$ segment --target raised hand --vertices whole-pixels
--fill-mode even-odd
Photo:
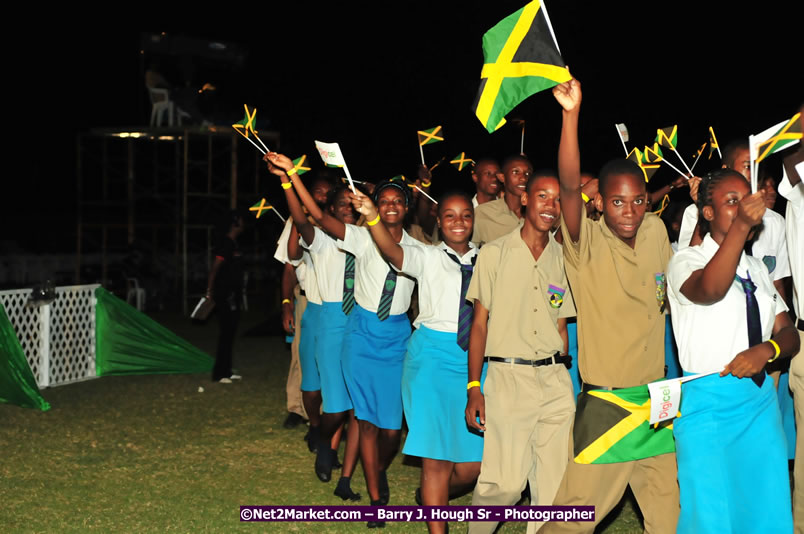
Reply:
[[[766,206],[764,198],[764,191],[760,190],[753,194],[742,198],[739,204],[738,209],[737,218],[749,227],[754,227],[760,223],[766,210]]]
[[[692,198],[693,202],[697,204],[697,202],[699,187],[701,182],[701,178],[696,176],[692,176],[688,181],[690,189],[690,197]]]
[[[263,158],[263,160],[267,163],[269,171],[277,176],[281,176],[294,167],[293,162],[285,155],[273,152],[267,152]]]
[[[370,198],[358,191],[355,193],[350,193],[349,196],[355,210],[365,216],[367,220],[372,220],[376,218],[378,212]]]
[[[578,80],[573,78],[572,80],[558,85],[553,88],[553,95],[566,112],[577,111],[581,103],[582,97],[581,84]]]

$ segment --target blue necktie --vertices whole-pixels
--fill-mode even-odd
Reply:
[[[739,275],[735,275],[735,279],[741,284],[746,296],[747,326],[748,334],[749,348],[762,343],[762,333],[761,322],[758,304],[755,295],[757,287],[750,278],[750,273],[747,271],[747,277],[742,279]],[[758,387],[762,387],[765,377],[764,369],[757,374],[751,377]]]
[[[389,264],[389,271],[386,277],[378,307],[377,314],[380,321],[386,320],[389,316],[397,279],[397,273]]]
[[[342,303],[342,309],[345,314],[349,315],[353,308],[355,303],[354,293],[355,271],[355,256],[351,253],[345,251],[345,260],[344,277]]]
[[[473,314],[473,306],[466,301],[466,296],[476,260],[477,254],[472,258],[471,265],[465,265],[461,263],[457,256],[445,250],[447,256],[460,266],[461,274],[461,288],[458,318],[457,342],[463,351],[468,350],[470,333]]]

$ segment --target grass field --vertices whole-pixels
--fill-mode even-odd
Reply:
[[[302,440],[306,430],[302,426],[288,431],[281,426],[286,415],[284,388],[290,353],[280,336],[259,334],[266,315],[255,310],[244,314],[235,348],[235,364],[244,380],[231,385],[212,384],[207,375],[163,375],[102,378],[43,390],[53,409],[45,413],[0,403],[0,532],[247,532],[338,533],[367,531],[364,523],[240,523],[239,505],[330,505],[343,504],[332,492],[339,472],[328,485],[319,482],[313,471],[313,458]],[[412,505],[420,471],[413,461],[399,454],[389,471],[392,505]],[[174,314],[154,314],[154,318],[213,355],[218,325],[195,326]],[[598,530],[607,534],[642,532],[633,498],[627,497]],[[423,523],[388,523],[385,532],[427,532]],[[359,466],[351,487],[365,496],[359,504],[368,504]],[[500,528],[501,533],[525,532],[525,523],[507,523]],[[451,532],[466,532],[465,524],[452,524]],[[470,495],[451,504],[470,504]]]

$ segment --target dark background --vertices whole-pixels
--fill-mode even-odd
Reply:
[[[280,131],[283,151],[293,157],[305,153],[314,156],[313,139],[339,142],[354,178],[375,181],[401,173],[413,176],[420,158],[415,131],[443,124],[447,141],[423,147],[429,164],[464,151],[474,159],[487,155],[502,158],[518,152],[520,131],[509,119],[526,118],[525,151],[538,167],[555,167],[560,111],[549,91],[532,96],[508,116],[510,124],[489,136],[472,112],[482,62],[481,35],[524,2],[502,2],[430,2],[307,4],[234,8],[222,4],[206,10],[203,23],[161,24],[152,20],[132,30],[116,26],[126,16],[103,13],[104,21],[49,25],[8,41],[7,85],[18,95],[6,102],[18,125],[9,132],[15,139],[12,159],[18,174],[7,173],[3,214],[10,217],[1,241],[31,252],[69,252],[75,249],[75,135],[93,128],[143,126],[151,114],[142,74],[151,56],[139,53],[142,32],[158,32],[235,43],[248,52],[240,67],[194,62],[191,83],[212,82],[218,88],[210,108],[218,123],[229,124],[242,118],[242,103],[258,107],[258,128]],[[652,144],[656,128],[679,124],[679,151],[687,160],[707,138],[707,126],[714,126],[720,144],[758,132],[791,116],[802,102],[802,11],[799,3],[763,2],[740,6],[732,2],[588,2],[552,0],[547,7],[564,59],[584,86],[581,139],[583,169],[594,172],[608,159],[624,155],[613,124],[626,122],[634,145]],[[469,176],[445,167],[435,179],[469,187]],[[163,75],[179,85],[187,74],[178,66],[163,61]],[[654,178],[657,184],[672,179],[672,173],[663,167]],[[279,188],[269,188],[266,194],[281,199]]]

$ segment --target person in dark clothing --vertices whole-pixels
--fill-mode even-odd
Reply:
[[[243,265],[241,253],[236,240],[243,231],[245,224],[242,216],[238,211],[232,210],[226,220],[226,233],[220,237],[213,250],[214,261],[209,275],[206,296],[214,301],[218,317],[220,328],[215,364],[213,369],[212,381],[227,384],[241,377],[232,373],[232,352],[236,330],[240,315],[240,306],[242,301]]]

